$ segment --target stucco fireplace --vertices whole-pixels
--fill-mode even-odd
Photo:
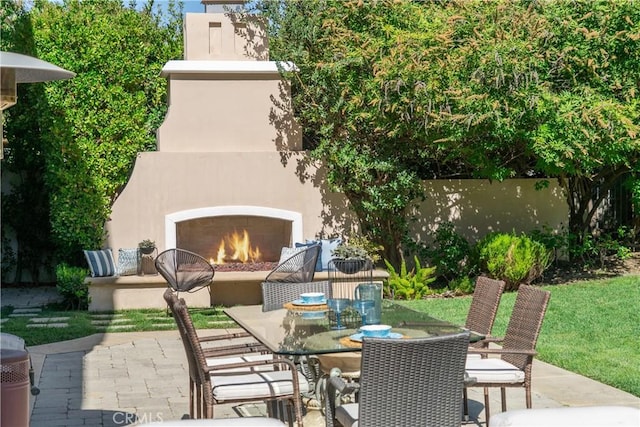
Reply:
[[[176,247],[192,250],[215,262],[221,241],[227,241],[234,232],[243,235],[246,230],[253,246],[258,246],[262,262],[277,262],[282,247],[311,238],[334,236],[353,219],[343,196],[327,189],[322,168],[310,160],[302,146],[302,135],[291,108],[289,83],[281,75],[281,69],[295,70],[295,64],[270,62],[266,35],[261,20],[208,7],[226,2],[204,0],[203,4],[214,13],[189,13],[185,15],[185,55],[183,60],[168,61],[161,72],[168,80],[169,108],[162,125],[157,131],[157,151],[139,153],[129,181],[113,205],[111,218],[106,225],[108,246],[117,254],[119,248],[131,248],[144,239],[154,240],[159,251]],[[207,291],[200,297],[187,302],[192,306],[216,304],[260,303],[261,299],[259,285],[269,271],[231,272],[219,268],[216,272],[211,300]],[[163,308],[162,292],[156,290],[164,284],[159,275],[103,280],[111,286],[148,288],[148,294],[132,298]],[[92,309],[132,308],[128,296],[118,296],[114,290],[97,295],[99,281],[95,280]]]

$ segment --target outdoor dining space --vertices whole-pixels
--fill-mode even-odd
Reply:
[[[199,274],[193,269],[198,257],[176,248],[157,258],[156,266],[169,285],[163,295],[178,330],[161,332],[117,333],[30,349],[40,393],[32,402],[30,426],[99,425],[103,426],[138,425],[283,426],[354,426],[563,425],[639,425],[640,398],[537,360],[535,346],[549,299],[549,292],[527,284],[520,286],[503,341],[490,336],[505,283],[478,276],[465,324],[454,325],[382,297],[381,285],[355,274],[355,282],[333,274],[333,281],[343,280],[338,288],[331,280],[303,281],[298,274],[268,275],[273,281],[261,282],[262,304],[233,306],[222,309],[237,326],[226,329],[196,330],[183,295],[211,282],[215,273]]]
[[[289,269],[286,274],[274,274],[283,268],[278,265],[261,285],[262,304],[227,307],[224,311],[242,331],[204,336],[196,331],[187,304],[179,295],[210,283],[214,273],[203,266],[202,273],[196,268],[198,255],[174,248],[157,257],[156,266],[169,285],[163,296],[178,328],[188,365],[188,419],[178,425],[235,425],[244,421],[213,421],[220,405],[265,402],[265,413],[250,420],[252,425],[287,425],[302,427],[309,411],[319,411],[326,426],[408,425],[457,426],[472,419],[468,389],[479,388],[483,390],[482,409],[486,426],[490,423],[490,388],[500,389],[501,412],[494,422],[499,425],[519,425],[518,413],[507,412],[506,388],[524,389],[525,408],[532,409],[531,376],[536,344],[551,293],[530,285],[520,285],[505,336],[501,338],[490,336],[505,282],[480,276],[476,280],[474,294],[465,325],[455,325],[383,298],[382,284],[366,280],[368,268],[364,264],[345,273],[345,281],[352,275],[353,297],[334,298],[333,281],[308,281],[314,274],[299,277],[300,268]],[[572,413],[572,417],[615,421],[622,425],[635,425],[638,413],[632,408],[602,407],[588,414]],[[311,245],[300,257],[300,264],[314,264],[320,249]],[[562,426],[567,417],[561,412],[541,415],[545,419],[557,419]],[[533,411],[523,419],[535,419],[537,412]]]
[[[76,425],[109,426],[109,427],[162,421],[165,426],[189,416],[188,364],[179,333],[175,331],[166,331],[114,333],[69,342],[49,344],[30,348],[41,393],[32,400],[33,408],[30,423],[32,427],[46,427]],[[532,373],[532,399],[534,409],[595,406],[621,406],[640,407],[640,399],[630,394],[587,378],[534,359]],[[258,417],[260,422],[268,415],[265,403],[255,402],[219,404],[215,406],[214,419],[218,422],[234,419],[242,425],[252,425],[247,417]],[[462,424],[468,426],[485,426],[482,388],[470,388],[468,392],[470,404],[470,419]],[[306,427],[320,427],[325,425],[324,413],[313,406],[306,406],[304,410],[303,422]],[[507,394],[507,404],[510,411],[525,408],[524,389],[512,389]],[[198,335],[205,336],[242,332],[242,328],[198,330]],[[491,398],[492,414],[498,415],[500,399],[498,391],[492,390]],[[302,398],[303,405],[309,404],[309,399]]]

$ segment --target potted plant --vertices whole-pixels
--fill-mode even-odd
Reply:
[[[369,264],[375,264],[380,258],[379,252],[382,248],[376,245],[363,236],[352,236],[346,242],[339,245],[332,253],[334,257],[333,262],[334,266],[340,271],[346,274],[354,274],[363,269]]]
[[[138,247],[139,248],[141,253],[146,255],[150,254],[155,250],[156,246],[154,241],[148,239],[142,240],[144,241],[139,242]]]

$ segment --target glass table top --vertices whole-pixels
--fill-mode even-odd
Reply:
[[[355,311],[346,310],[341,317],[341,323],[346,327],[342,329],[334,329],[336,325],[335,313],[325,309],[317,311],[280,309],[263,313],[261,305],[227,307],[224,312],[274,353],[286,355],[304,355],[356,351],[361,350],[362,338],[358,334],[358,329],[361,325],[360,318]],[[382,306],[381,324],[391,325],[395,337],[406,338],[445,335],[463,331],[462,327],[434,318],[425,313],[416,311],[384,299]],[[470,341],[480,340],[484,336],[471,332]]]

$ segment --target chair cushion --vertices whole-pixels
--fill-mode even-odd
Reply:
[[[211,379],[214,398],[218,401],[223,401],[231,399],[254,399],[258,400],[274,396],[279,396],[293,393],[292,375],[290,371],[269,371],[238,375],[212,375]],[[298,374],[300,392],[304,393],[309,391],[309,384],[303,376]]]
[[[469,377],[476,378],[477,383],[498,383],[513,384],[523,382],[525,377],[524,372],[520,370],[511,364],[500,359],[492,358],[480,359],[482,358],[467,358],[465,368]]]
[[[138,248],[124,249],[122,248],[118,250],[118,261],[117,265],[118,275],[122,276],[133,275],[137,274],[138,268]]]
[[[309,241],[308,239],[307,243],[295,243],[295,247],[298,248],[304,248],[312,246],[319,244],[319,242],[317,241]],[[316,262],[315,271],[318,272],[318,271],[322,271],[322,267],[321,254],[319,254]]]
[[[598,427],[622,426],[637,427],[640,423],[640,409],[636,408],[620,406],[592,406],[590,407],[570,407],[516,410],[499,413],[491,416],[491,427],[498,427],[512,426],[517,427],[533,427],[544,426],[548,427],[561,426],[578,426],[583,427],[587,426]]]
[[[336,407],[335,418],[339,421],[342,426],[347,427],[358,427],[358,415],[359,405],[356,403],[347,403]]]
[[[99,277],[114,276],[116,273],[115,263],[113,257],[111,249],[105,249],[101,250],[83,250],[84,254],[89,266],[90,272],[92,277]]]
[[[243,355],[232,357],[210,358],[206,359],[208,366],[218,366],[226,364],[247,362],[265,360],[273,360],[273,354],[256,354],[254,355]],[[235,373],[248,370],[255,371],[270,371],[274,370],[274,365],[269,364],[258,366],[252,366],[244,368],[240,367],[220,370],[215,371],[215,375],[226,373]]]

